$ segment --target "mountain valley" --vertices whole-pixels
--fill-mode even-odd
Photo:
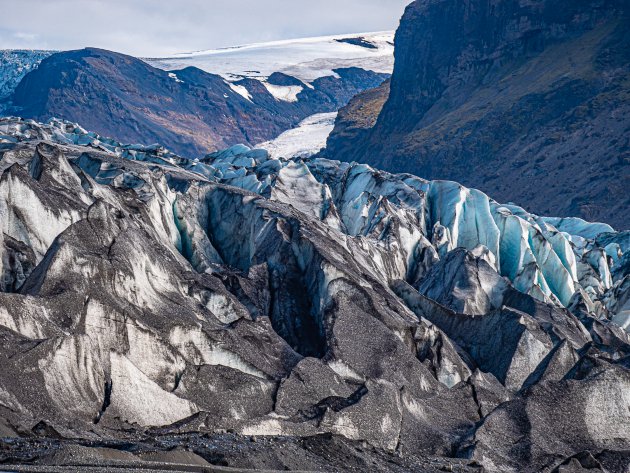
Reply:
[[[0,470],[14,472],[292,472],[630,473],[630,274],[628,74],[630,67],[627,1],[615,0],[415,0],[408,5],[396,33],[360,33],[290,39],[143,59],[95,47],[67,51],[5,50],[0,55],[0,359]],[[202,21],[203,2],[167,19],[192,29]],[[159,0],[136,37],[157,31]],[[261,38],[277,17],[256,18]],[[220,9],[216,1],[210,25],[217,28]],[[34,41],[25,25],[14,36]],[[119,34],[123,25],[110,20],[106,27]],[[376,6],[368,2],[355,12],[358,17]]]

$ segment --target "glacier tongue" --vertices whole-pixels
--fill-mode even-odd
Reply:
[[[482,464],[486,448],[501,439],[530,438],[520,428],[524,407],[537,437],[524,463],[549,459],[544,446],[561,437],[560,459],[581,451],[623,450],[630,437],[618,424],[628,422],[627,392],[630,386],[626,357],[630,356],[630,322],[630,235],[593,223],[542,218],[513,205],[501,205],[480,192],[455,183],[381,172],[365,165],[312,158],[273,158],[267,151],[239,145],[196,160],[183,159],[158,146],[126,145],[60,121],[43,124],[15,119],[0,119],[0,402],[0,425],[14,433],[39,431],[42,423],[70,437],[134,435],[149,432],[232,431],[238,435],[315,436],[334,433],[387,451],[424,456],[474,453]],[[584,422],[577,440],[557,427],[578,417]],[[491,471],[502,471],[503,464],[483,464]],[[597,414],[602,405],[612,414]]]
[[[256,147],[268,150],[273,157],[308,157],[317,153],[323,148],[325,148],[327,139],[334,127],[335,120],[337,116],[337,112],[331,112],[329,113],[321,113],[310,116],[306,118],[296,127],[284,132],[276,138],[267,142],[259,143]]]
[[[42,126],[33,122],[8,119],[0,123],[0,130],[13,140],[45,139],[65,144],[87,145],[124,158],[193,171],[212,181],[229,184],[293,206],[302,212],[324,221],[329,227],[352,237],[368,238],[371,242],[364,255],[373,269],[390,280],[403,279],[417,283],[437,260],[459,247],[472,251],[481,245],[493,257],[495,268],[519,290],[546,302],[567,306],[579,286],[597,301],[613,288],[611,267],[624,255],[618,243],[613,243],[600,247],[594,243],[598,235],[615,234],[608,225],[590,223],[574,218],[560,219],[533,215],[514,205],[500,205],[479,191],[446,181],[427,181],[408,175],[393,175],[375,170],[366,165],[333,162],[322,159],[272,158],[267,151],[239,145],[197,161],[185,160],[158,146],[125,145],[84,130],[80,126],[58,120]],[[146,182],[133,173],[120,173],[118,166],[106,161],[95,165],[89,163],[90,157],[82,157],[77,164],[98,183],[135,188],[148,195],[172,193],[165,182],[157,186]],[[158,226],[181,249],[181,237],[192,239],[186,245],[201,246],[206,260],[217,262],[211,246],[199,232],[183,233],[176,227],[172,209],[177,196],[173,195],[150,200],[154,223],[169,222]],[[21,240],[36,238],[44,241],[32,243],[33,250],[41,258],[55,236],[80,217],[80,213],[56,216],[52,221],[59,221],[58,230],[38,236],[38,229],[30,229],[27,222],[16,222],[7,208],[2,232]],[[9,198],[31,189],[20,190],[19,176],[7,172],[1,187]],[[10,153],[1,161],[4,167],[20,158]],[[41,198],[23,196],[22,201],[41,202]],[[89,205],[93,199],[81,192],[81,200]],[[77,177],[76,181],[63,186],[80,185]]]

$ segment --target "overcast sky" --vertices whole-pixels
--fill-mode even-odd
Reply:
[[[333,34],[376,31],[395,29],[407,3],[412,0],[0,0],[0,48],[49,49],[66,50],[94,46],[140,56],[156,56],[264,41]]]

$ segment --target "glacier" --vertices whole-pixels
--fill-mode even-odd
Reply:
[[[5,49],[0,51],[0,100],[9,96],[23,77],[37,66],[41,61],[56,51],[36,50],[17,50]]]
[[[334,127],[335,120],[337,116],[337,112],[316,114],[306,118],[294,128],[286,131],[272,140],[257,144],[254,148],[261,148],[267,150],[272,157],[277,158],[309,157],[314,155],[326,146],[327,139]]]
[[[397,175],[376,170],[367,165],[309,158],[306,152],[292,158],[293,149],[281,154],[282,146],[254,149],[240,145],[194,160],[183,159],[159,146],[126,145],[83,129],[78,125],[55,119],[44,126],[29,120],[5,119],[0,122],[0,140],[11,142],[36,138],[65,144],[84,145],[116,154],[122,158],[178,167],[203,176],[211,181],[241,188],[292,206],[304,213],[320,219],[344,237],[364,237],[372,246],[364,257],[379,278],[385,274],[389,281],[403,279],[417,283],[432,265],[457,248],[463,248],[471,252],[482,251],[490,256],[493,269],[511,282],[515,288],[544,302],[568,308],[579,287],[595,302],[607,300],[610,308],[619,298],[611,296],[612,290],[621,286],[623,271],[614,282],[612,276],[630,247],[626,233],[618,234],[607,224],[587,222],[577,218],[539,217],[513,204],[501,205],[480,191],[449,181],[427,181],[412,175]],[[110,184],[105,166],[101,165],[98,173],[93,176],[99,183]],[[53,231],[41,245],[33,247],[42,254],[59,231]],[[627,309],[619,309],[622,325],[627,326]],[[611,239],[621,240],[623,247],[613,241],[602,247],[597,242]],[[77,219],[69,215],[59,228],[64,228]],[[16,235],[21,239],[33,238],[38,232],[33,231],[26,235]],[[1,166],[7,167],[11,161],[4,159]],[[612,313],[607,316],[613,319],[618,313]]]
[[[513,205],[501,205],[479,191],[446,181],[427,181],[408,175],[394,175],[375,170],[366,165],[341,163],[319,159],[286,159],[264,156],[248,160],[247,156],[260,155],[259,151],[237,147],[229,151],[241,156],[241,160],[233,159],[226,169],[222,158],[218,157],[220,168],[214,177],[217,181],[246,189],[285,203],[329,221],[332,214],[341,222],[333,227],[350,236],[370,236],[391,255],[392,249],[401,259],[400,272],[388,274],[389,279],[405,279],[418,263],[413,254],[431,246],[437,260],[457,248],[464,248],[470,251],[482,247],[490,253],[495,271],[510,280],[517,289],[538,299],[567,307],[579,286],[598,301],[612,288],[611,268],[619,257],[618,247],[596,248],[593,240],[600,235],[616,233],[610,226],[576,219],[564,220],[539,217]],[[207,163],[194,164],[189,169],[216,163],[215,158],[210,158]],[[382,274],[387,274],[388,269],[382,266],[377,269]],[[559,230],[551,222],[562,222]],[[593,279],[584,278],[585,273],[593,275]],[[300,195],[290,191],[300,189]],[[284,175],[294,176],[288,181]]]
[[[548,464],[559,465],[585,450],[623,457],[630,444],[628,407],[630,339],[628,328],[630,234],[601,224],[537,216],[513,204],[501,204],[479,191],[446,181],[430,181],[408,174],[390,174],[363,164],[338,162],[314,157],[284,157],[241,145],[194,159],[183,158],[158,145],[125,144],[57,119],[44,124],[18,118],[1,118],[0,129],[0,431],[14,437],[50,432],[63,439],[127,439],[198,434],[307,439],[327,437],[402,458],[458,457],[470,469],[480,464],[490,472],[518,472],[524,461],[533,472]],[[512,461],[510,446],[521,441],[532,448]],[[532,432],[521,430],[524,414]]]

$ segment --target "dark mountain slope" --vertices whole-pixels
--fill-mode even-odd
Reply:
[[[312,89],[301,83],[301,90],[295,100],[283,100],[276,97],[260,82],[248,80],[237,83],[247,89],[249,97],[239,94],[220,76],[207,73],[192,67],[170,73],[155,68],[136,58],[99,49],[90,48],[55,54],[42,61],[38,68],[24,77],[9,100],[12,104],[12,112],[26,117],[44,120],[55,117],[76,121],[101,134],[121,137],[122,141],[146,143],[159,142],[184,156],[195,156],[238,143],[256,143],[273,138],[311,114],[333,111],[346,103],[356,93],[379,84],[387,76],[355,68],[337,70],[338,77],[320,78],[312,84]],[[274,84],[280,78],[271,76],[268,83]]]
[[[327,141],[327,148],[332,151],[337,150],[344,149],[347,143],[355,143],[367,138],[377,119],[388,97],[390,90],[390,81],[386,81],[378,87],[364,91],[352,98],[346,106],[340,109],[336,119],[334,129]]]
[[[338,125],[329,140],[327,155],[336,159],[357,160],[399,172],[411,172],[432,179],[451,179],[482,189],[500,200],[517,202],[533,212],[602,220],[622,229],[630,227],[628,189],[629,182],[630,80],[630,34],[627,1],[569,1],[565,0],[488,2],[484,1],[417,1],[408,6],[396,36],[396,63],[389,97],[372,128],[353,140],[337,139],[354,126],[342,111]],[[361,95],[347,108],[360,110]]]

